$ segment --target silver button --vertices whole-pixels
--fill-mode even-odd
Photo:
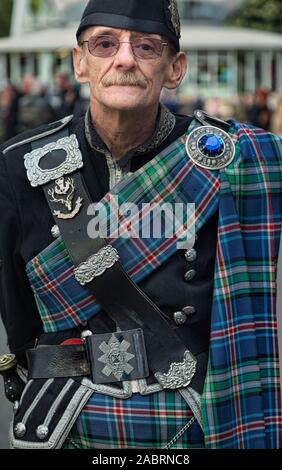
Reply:
[[[23,423],[19,423],[15,426],[14,431],[15,435],[19,438],[21,438],[25,435],[26,431],[26,427]]]
[[[93,334],[90,330],[86,330],[82,332],[81,335],[81,339],[86,339],[86,337],[94,335]]]
[[[188,282],[192,280],[195,276],[196,275],[196,271],[192,269],[192,270],[187,271],[185,274],[184,278],[186,282]]]
[[[37,427],[36,431],[36,435],[38,438],[38,439],[42,440],[46,439],[49,433],[49,429],[48,427],[44,425],[41,425]]]
[[[19,402],[20,401],[15,401],[13,405],[13,412],[16,414],[20,407]]]
[[[54,225],[51,230],[51,233],[53,237],[54,238],[56,239],[60,237],[60,231],[58,225]]]
[[[187,317],[183,311],[178,311],[173,314],[174,321],[176,325],[182,325],[186,323]]]
[[[191,249],[186,251],[185,256],[186,260],[189,262],[194,262],[196,260],[197,256],[197,251],[193,248]]]
[[[196,113],[195,113],[198,118],[202,118],[204,115],[202,111],[198,110],[197,109]]]
[[[183,313],[187,316],[189,316],[195,314],[196,310],[195,307],[191,306],[186,306],[188,307],[184,307],[182,310]]]

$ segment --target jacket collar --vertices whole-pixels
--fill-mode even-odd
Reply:
[[[143,154],[155,149],[159,147],[161,143],[165,140],[175,127],[176,121],[175,117],[165,106],[161,104],[158,115],[157,122],[155,130],[153,134],[146,142],[134,149],[134,154]],[[85,130],[86,138],[90,146],[95,150],[105,155],[109,155],[109,151],[107,147],[98,134],[93,124],[91,116],[89,108],[85,116]],[[126,154],[125,156],[122,158],[126,158]],[[132,151],[128,152],[131,153]]]

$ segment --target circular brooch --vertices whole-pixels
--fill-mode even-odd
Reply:
[[[210,126],[203,126],[193,130],[187,139],[186,146],[187,153],[194,163],[203,168],[218,170],[224,168],[232,162],[235,156],[235,146],[230,136],[224,131],[216,127]]]

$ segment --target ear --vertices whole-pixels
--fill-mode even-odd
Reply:
[[[82,46],[76,46],[72,51],[73,60],[73,64],[75,76],[77,81],[82,84],[84,83],[88,83],[89,82],[88,69],[86,56],[85,51],[84,51]]]
[[[178,87],[181,83],[186,73],[187,69],[187,57],[184,52],[180,52],[170,58],[170,63],[168,66],[165,82],[164,82],[163,86],[168,89],[174,89]]]

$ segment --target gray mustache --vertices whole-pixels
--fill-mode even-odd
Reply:
[[[139,86],[145,88],[146,88],[148,83],[146,79],[141,77],[136,77],[136,75],[130,73],[117,76],[109,76],[105,77],[102,81],[102,85],[105,87],[114,86],[118,85],[119,86]]]

